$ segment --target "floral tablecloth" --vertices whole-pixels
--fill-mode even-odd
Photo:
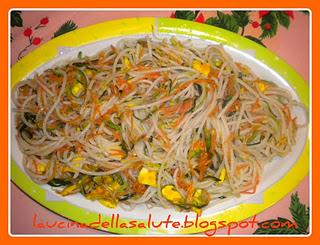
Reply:
[[[238,12],[224,11],[110,11],[12,11],[11,16],[11,29],[10,33],[11,49],[11,65],[33,50],[51,39],[68,32],[89,25],[114,19],[143,16],[180,18],[217,26],[237,33],[267,47],[285,60],[296,69],[296,71],[309,83],[309,16],[307,12],[279,11],[244,11]],[[38,228],[34,226],[35,215],[43,221],[66,220],[60,216],[51,212],[31,199],[12,183],[11,188],[11,233],[16,234],[102,234],[107,235],[108,233],[87,228],[72,227],[67,229],[51,228]],[[298,186],[295,190],[273,206],[257,215],[256,219],[260,222],[265,221],[271,222],[283,217],[291,222],[297,222],[300,230],[290,232],[306,233],[308,229],[308,212],[310,190],[309,185],[309,175]],[[233,230],[232,234],[268,233],[268,230],[262,230],[257,226],[244,229],[239,227]],[[216,234],[227,234],[227,229],[219,229]],[[291,231],[278,230],[277,233],[285,233]]]

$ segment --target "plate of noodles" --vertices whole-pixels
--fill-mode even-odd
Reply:
[[[165,220],[170,213],[173,220],[183,221],[186,215],[200,220],[229,222],[243,220],[264,210],[278,201],[294,188],[309,172],[308,124],[309,88],[303,79],[285,62],[263,47],[247,39],[222,29],[202,24],[182,20],[161,18],[136,18],[111,21],[79,29],[50,41],[29,54],[11,68],[11,179],[28,195],[47,208],[67,218],[82,223],[90,223],[97,220],[97,215],[101,213],[101,221],[111,221],[113,214],[119,214],[119,223],[135,220],[146,223],[151,214],[154,221]],[[172,229],[152,228],[130,228],[108,227],[107,231],[126,234],[153,233],[194,233],[204,231],[201,227]]]

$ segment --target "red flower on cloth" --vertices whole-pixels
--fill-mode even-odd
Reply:
[[[269,14],[271,12],[269,11],[259,11],[259,18],[263,18],[262,17]]]
[[[32,39],[32,44],[35,45],[39,45],[41,43],[41,39],[42,38],[36,37]]]
[[[49,18],[47,17],[42,17],[44,18],[40,19],[39,24],[35,27],[32,30],[32,27],[29,27],[24,30],[23,35],[28,38],[28,43],[19,53],[17,58],[18,60],[22,58],[23,53],[27,51],[29,47],[33,46],[31,45],[38,46],[42,41],[43,40],[39,37],[38,36],[34,37],[33,34],[38,29],[42,27],[45,27],[49,22]]]
[[[201,13],[200,13],[195,20],[197,22],[201,23],[205,23],[205,18],[203,14]]]
[[[271,25],[270,23],[266,23],[264,26],[265,31],[266,30],[270,30],[272,26]]]
[[[253,23],[251,24],[253,28],[258,28],[260,25],[260,23],[256,21],[253,21],[255,22],[251,22]]]
[[[288,15],[290,18],[294,19],[294,15],[293,11],[284,11],[284,13]]]
[[[48,24],[49,20],[48,17],[45,17],[40,20],[40,24],[44,25]]]
[[[38,29],[44,27],[49,23],[49,18],[47,17],[45,17],[41,19],[39,23],[35,28],[36,31]]]
[[[26,28],[24,31],[24,36],[29,37],[32,35],[32,29],[30,28]]]

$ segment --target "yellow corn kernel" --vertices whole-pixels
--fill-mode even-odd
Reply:
[[[64,166],[62,171],[63,173],[68,172],[76,172],[76,171],[68,166]]]
[[[287,142],[287,138],[284,136],[282,136],[276,145],[277,146],[281,146],[286,144]]]
[[[78,82],[72,86],[71,91],[72,95],[76,96],[74,97],[79,97],[84,91],[84,86],[80,83]]]
[[[128,57],[124,57],[124,66],[125,64],[126,68],[131,69],[132,67],[132,66]]]
[[[220,183],[224,182],[226,175],[226,170],[224,167],[221,172],[219,177],[220,181],[218,182]]]
[[[258,82],[257,87],[258,85],[258,88],[262,93],[267,89],[267,85],[266,84],[262,82]]]
[[[221,66],[223,63],[224,62],[220,59],[218,58],[214,60],[214,65],[217,67],[221,67]]]
[[[111,189],[115,191],[119,189],[120,188],[120,184],[118,182],[114,181],[111,185]]]
[[[87,76],[92,76],[93,73],[92,70],[88,69],[85,69],[84,72]]]
[[[155,187],[157,186],[157,180],[156,182],[157,172],[155,171],[150,171],[146,168],[142,168],[139,173],[138,178],[138,182],[141,184],[143,184]]]
[[[84,158],[79,156],[75,157],[72,159],[72,161],[73,163],[78,162],[84,160]]]
[[[206,63],[204,64],[203,65],[200,61],[197,60],[193,61],[193,63],[192,67],[196,70],[200,72],[202,74],[206,76],[208,76],[209,72],[210,74],[211,67],[210,69],[210,64]]]
[[[46,166],[48,166],[44,163],[39,163],[37,166],[37,172],[40,173],[44,173],[46,170]]]

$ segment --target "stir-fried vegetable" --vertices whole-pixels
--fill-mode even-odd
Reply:
[[[54,68],[48,69],[18,84],[12,93],[16,116],[17,141],[24,155],[23,167],[37,183],[47,183],[63,196],[79,193],[89,200],[96,201],[109,208],[114,208],[121,202],[131,206],[135,203],[145,203],[152,206],[171,206],[200,213],[210,200],[246,193],[254,193],[266,163],[275,156],[285,156],[293,149],[298,131],[302,126],[293,109],[299,103],[284,89],[255,75],[248,66],[233,61],[220,44],[198,49],[190,42],[171,37],[170,40],[154,40],[150,38],[122,40],[91,57],[85,56],[81,53],[72,61]]]
[[[157,172],[155,171],[151,171],[146,168],[142,168],[139,173],[138,178],[138,182],[141,184],[143,184],[155,187],[157,186],[157,180],[156,182]]]
[[[194,63],[193,64],[192,67],[196,70],[200,72],[202,74],[206,76],[208,76],[211,70],[210,66],[211,65],[207,63],[203,64],[200,61],[196,60],[192,62]]]

